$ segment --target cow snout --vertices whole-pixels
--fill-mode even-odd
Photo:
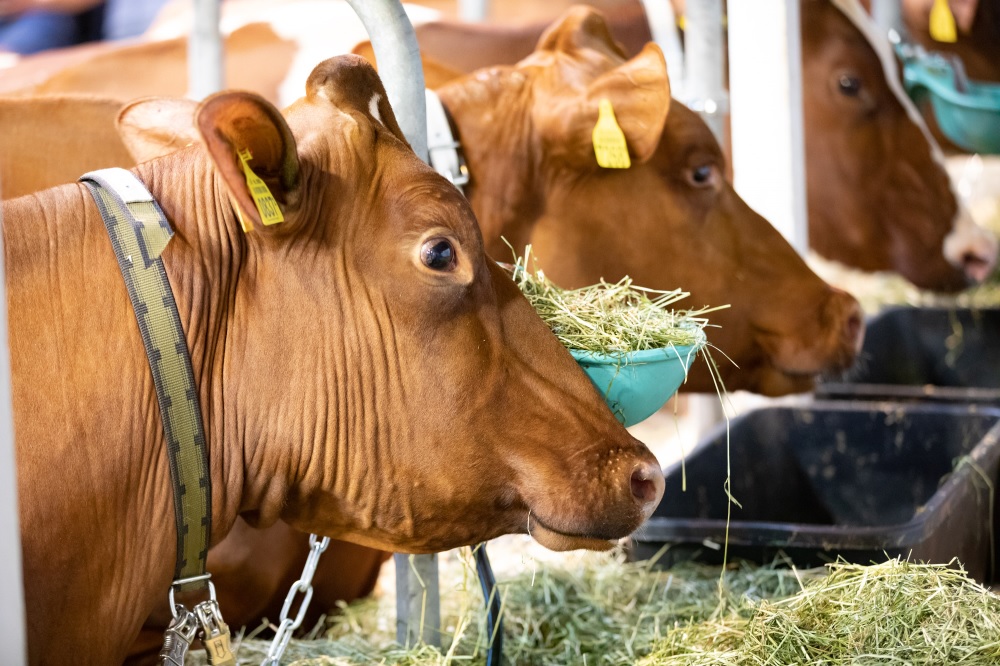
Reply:
[[[632,497],[639,506],[645,519],[651,515],[661,500],[664,492],[665,484],[662,471],[658,464],[654,462],[644,461],[636,465],[632,470],[629,481]]]
[[[962,208],[959,213],[954,229],[944,240],[944,254],[949,263],[961,271],[968,282],[975,284],[981,283],[989,277],[996,265],[998,252],[998,241],[992,232],[976,224],[966,210]]]

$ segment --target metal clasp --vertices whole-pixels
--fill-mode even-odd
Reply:
[[[208,663],[212,666],[236,666],[236,660],[230,644],[230,631],[223,619],[217,602],[213,599],[197,604],[194,611],[197,616],[202,628],[201,638],[205,647]]]
[[[202,581],[206,581],[209,594],[209,598],[212,602],[216,600],[216,592],[209,572],[201,575],[187,578],[174,580],[171,584],[168,597],[171,610],[174,618],[178,618],[178,613],[177,609],[182,609],[189,613],[182,605],[176,604],[175,599],[175,590],[185,585]]]
[[[183,666],[187,654],[198,630],[197,621],[195,614],[182,607],[172,608],[174,616],[165,633],[163,646],[159,655],[161,666]]]

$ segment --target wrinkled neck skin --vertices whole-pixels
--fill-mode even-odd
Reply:
[[[543,202],[538,186],[540,165],[534,145],[530,98],[532,94],[530,74],[507,67],[498,67],[468,76],[437,91],[459,129],[459,140],[466,157],[471,177],[466,193],[479,221],[488,255],[503,261],[509,261],[511,251],[501,237],[518,250],[529,243],[534,222],[542,212]]]
[[[190,168],[151,169],[142,176],[175,226],[177,253],[168,259],[167,268],[187,333],[209,441],[213,482],[213,544],[221,540],[240,514],[253,526],[266,527],[282,518],[298,528],[338,537],[378,528],[374,516],[386,511],[390,494],[370,492],[371,470],[388,469],[389,445],[406,448],[410,438],[406,421],[384,418],[384,414],[405,414],[401,397],[388,388],[397,384],[394,340],[385,296],[358,278],[350,252],[324,252],[323,245],[356,243],[351,225],[332,222],[279,234],[257,228],[244,235],[223,186],[199,151]],[[301,190],[316,193],[338,188],[342,220],[364,218],[371,197],[346,197],[352,183],[333,183],[325,172],[352,173],[357,164],[314,169],[303,163]],[[331,216],[318,195],[285,217],[287,226]],[[199,200],[180,203],[172,216],[170,198],[158,194],[180,191],[211,194]],[[319,255],[336,266],[333,270],[316,270]],[[190,179],[204,173],[199,182],[174,182],[178,177]],[[199,210],[197,219],[186,217],[182,211]],[[354,211],[343,203],[354,200]]]

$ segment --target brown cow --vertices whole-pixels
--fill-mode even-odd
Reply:
[[[637,527],[662,496],[662,477],[654,457],[618,424],[590,382],[498,267],[485,256],[472,212],[458,192],[418,160],[404,141],[377,75],[359,57],[347,56],[322,63],[309,79],[306,96],[282,114],[259,96],[243,92],[222,93],[206,100],[196,113],[202,144],[141,165],[134,171],[156,197],[177,234],[163,255],[191,352],[210,454],[213,542],[221,541],[239,515],[261,528],[277,521],[369,546],[413,552],[436,551],[527,529],[549,548],[604,548]],[[144,619],[165,602],[176,555],[171,485],[156,398],[130,303],[97,207],[83,186],[73,184],[3,203],[13,394],[30,663],[119,664]],[[234,151],[244,146],[285,212],[285,223],[262,228]],[[235,204],[255,227],[244,234],[235,218]]]

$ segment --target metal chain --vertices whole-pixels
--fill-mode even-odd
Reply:
[[[292,584],[281,611],[279,625],[266,657],[261,666],[278,666],[281,658],[294,632],[301,624],[304,618],[313,594],[312,581],[320,556],[327,548],[331,539],[327,537],[319,538],[316,534],[312,534],[309,539],[310,545],[310,550],[301,578]],[[303,597],[294,620],[289,617],[293,602],[299,592],[303,593]]]

